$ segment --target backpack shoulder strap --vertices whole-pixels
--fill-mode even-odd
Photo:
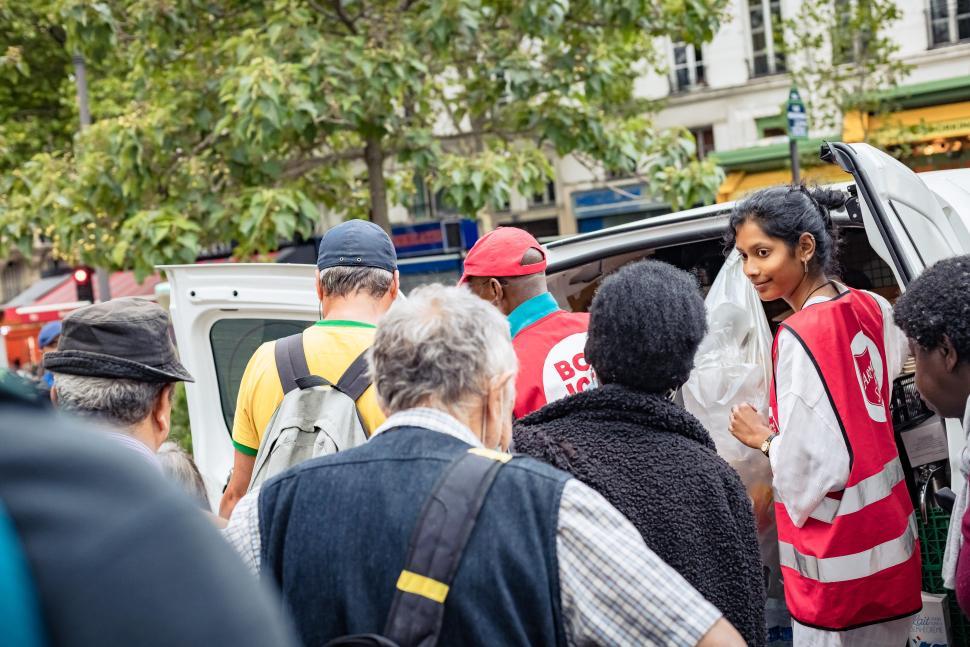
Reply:
[[[301,332],[296,334],[281,338],[276,341],[274,350],[277,369],[281,383],[284,396],[288,393],[298,388],[297,379],[310,375],[303,346],[303,337]]]
[[[336,388],[348,396],[356,402],[370,385],[372,381],[368,373],[367,353],[369,349],[365,349],[351,364],[345,371],[336,384]]]
[[[403,647],[431,647],[437,643],[444,617],[444,604],[487,494],[500,468],[511,459],[511,455],[481,448],[474,448],[458,457],[448,466],[425,503],[410,539],[407,562],[399,577],[383,635]]]

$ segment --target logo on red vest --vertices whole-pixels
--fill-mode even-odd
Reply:
[[[583,332],[573,334],[561,340],[550,350],[545,359],[542,372],[543,390],[547,403],[584,391],[592,385],[594,378],[592,367],[585,360],[584,350],[587,334]]]
[[[879,390],[880,386],[876,378],[875,371],[868,347],[862,353],[853,355],[858,373],[864,396],[869,403],[878,406],[883,406],[882,398]]]
[[[865,406],[870,417],[877,422],[883,422],[887,421],[885,401],[882,396],[883,368],[883,360],[875,343],[860,330],[853,339],[850,347],[853,357],[856,376],[862,393]]]

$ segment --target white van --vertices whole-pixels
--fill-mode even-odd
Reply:
[[[218,501],[232,465],[231,428],[239,382],[251,354],[261,343],[302,330],[318,318],[312,266],[272,264],[212,264],[162,267],[170,280],[172,316],[181,360],[197,381],[186,385],[195,456],[214,501]],[[915,174],[895,159],[868,145],[833,143],[823,147],[822,158],[843,168],[855,181],[846,187],[854,197],[845,210],[832,214],[844,237],[840,261],[845,282],[894,298],[926,267],[940,259],[970,252],[970,169]],[[722,241],[732,202],[660,216],[550,243],[548,277],[550,289],[563,307],[585,311],[601,278],[627,262],[650,256],[695,272],[704,288],[711,284],[724,261]],[[962,428],[951,420],[948,442],[952,461],[964,446]],[[781,317],[786,307],[781,302],[765,305],[769,320]]]

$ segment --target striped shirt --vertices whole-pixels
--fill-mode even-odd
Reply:
[[[608,644],[613,645],[658,645],[687,646],[696,644],[723,615],[677,573],[648,548],[634,526],[598,493],[575,479],[570,479],[563,489],[558,520],[557,545],[561,601],[568,645]],[[261,542],[259,534],[258,490],[254,490],[237,503],[224,535],[255,573],[259,572]],[[482,446],[481,441],[465,426],[446,413],[423,407],[393,414],[373,435],[397,427],[418,427],[446,434],[474,446]]]
[[[106,431],[107,436],[120,445],[125,447],[132,452],[137,455],[146,463],[151,465],[156,469],[161,471],[161,465],[155,453],[150,448],[140,441],[129,435],[124,433],[112,431]]]

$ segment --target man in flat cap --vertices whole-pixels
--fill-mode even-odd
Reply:
[[[124,298],[84,307],[70,314],[63,322],[58,349],[44,355],[44,367],[53,373],[55,382],[50,398],[60,409],[106,422],[115,429],[115,438],[158,468],[155,452],[169,435],[174,382],[194,380],[179,361],[169,334],[170,319],[168,313],[158,305],[146,299]]]

